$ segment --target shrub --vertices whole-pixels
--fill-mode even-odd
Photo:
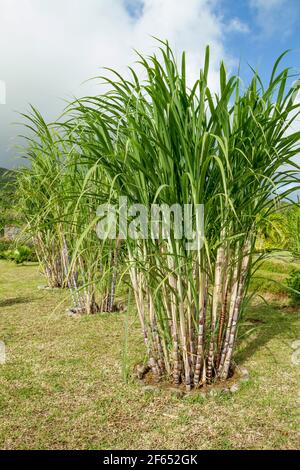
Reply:
[[[17,264],[21,264],[25,262],[33,262],[37,260],[36,257],[35,252],[29,247],[24,245],[20,245],[22,246],[19,246],[15,249],[11,249],[0,251],[0,259],[5,259],[10,261],[14,261]]]
[[[290,294],[293,300],[298,303],[300,302],[300,270],[293,270],[287,280],[287,284],[289,288],[291,288]]]
[[[4,251],[11,249],[11,248],[13,245],[12,241],[10,240],[9,240],[2,238],[4,239],[0,239],[0,254]]]

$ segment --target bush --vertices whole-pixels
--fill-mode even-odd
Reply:
[[[13,242],[11,240],[3,239],[5,238],[1,239],[0,240],[0,255],[1,257],[1,253],[8,250],[13,246]]]
[[[33,262],[37,260],[35,253],[30,247],[24,245],[20,245],[22,246],[19,246],[15,249],[11,249],[0,251],[0,259],[4,259],[8,260],[13,261],[17,264],[21,264],[25,262]]]
[[[293,289],[294,290],[289,292],[294,301],[298,303],[300,302],[300,270],[293,270],[290,275],[287,279],[287,284],[289,288]]]

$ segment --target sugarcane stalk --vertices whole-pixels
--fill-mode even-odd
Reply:
[[[184,369],[185,381],[185,385],[188,392],[191,388],[191,370],[188,352],[187,341],[187,330],[186,325],[184,308],[183,295],[182,284],[180,276],[177,276],[177,285],[179,297],[179,321],[180,335],[182,347],[182,353]]]
[[[194,383],[196,386],[199,384],[201,373],[201,369],[203,365],[204,361],[204,336],[206,316],[207,300],[208,279],[207,275],[203,272],[200,278],[200,309],[199,313],[198,336],[197,353],[196,360],[194,378]]]
[[[110,290],[108,294],[108,298],[107,302],[108,312],[112,312],[114,307],[115,299],[116,286],[117,272],[118,248],[119,249],[120,240],[118,239],[116,242],[116,246],[114,250],[112,248],[111,269]]]
[[[237,243],[235,252],[234,261],[232,280],[231,288],[230,303],[228,317],[226,330],[222,348],[221,356],[218,371],[219,376],[223,367],[228,347],[231,328],[232,321],[238,292],[238,284],[240,267],[239,264],[239,243]]]
[[[218,335],[217,342],[217,351],[218,351],[216,367],[218,368],[220,363],[221,357],[221,348],[223,339],[224,331],[224,327],[227,314],[227,307],[229,291],[229,279],[227,275],[225,282],[224,283],[224,293],[222,302],[222,306],[220,316]]]
[[[169,254],[167,254],[168,270],[168,278],[170,293],[171,314],[172,320],[172,337],[173,341],[172,348],[173,352],[172,356],[173,362],[173,377],[174,383],[177,387],[180,382],[180,367],[179,344],[178,339],[177,316],[177,304],[176,297],[175,293],[177,289],[177,284],[176,279],[174,275],[174,261],[173,257]]]
[[[152,332],[154,348],[156,352],[156,356],[160,374],[160,376],[164,374],[165,370],[164,359],[164,355],[163,350],[158,332],[158,330],[155,312],[155,308],[152,296],[150,291],[148,290],[149,305],[149,309],[150,323]]]
[[[237,294],[231,326],[227,350],[221,375],[221,379],[224,380],[228,377],[229,369],[230,368],[233,351],[237,328],[237,324],[238,318],[240,311],[240,307],[242,302],[246,278],[247,277],[250,258],[250,248],[251,244],[249,240],[247,240],[244,247],[243,252],[243,256],[238,288]]]
[[[149,341],[148,329],[146,323],[144,305],[143,293],[142,284],[142,280],[141,275],[138,274],[134,265],[134,260],[130,250],[128,252],[129,260],[131,264],[129,272],[133,289],[140,322],[144,341],[148,355],[149,359],[149,365],[152,371],[154,376],[158,379],[160,378],[159,368]]]
[[[217,321],[217,314],[220,302],[221,290],[222,270],[222,266],[224,263],[224,253],[225,253],[223,244],[218,248],[217,253],[215,267],[215,275],[213,292],[211,314],[211,334],[210,338],[209,351],[207,363],[207,382],[209,385],[212,381],[213,370],[214,366],[215,346],[215,337]]]

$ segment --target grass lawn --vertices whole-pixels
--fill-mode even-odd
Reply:
[[[102,314],[74,319],[67,316],[66,311],[69,301],[68,292],[40,290],[36,287],[45,282],[35,265],[18,266],[0,260],[0,339],[6,343],[7,361],[0,368],[0,448],[5,449],[290,449],[299,448],[300,366],[291,365],[291,341],[300,338],[300,317],[298,309],[290,307],[284,294],[268,304],[258,299],[248,307],[242,329],[243,336],[236,355],[236,362],[249,369],[250,379],[235,395],[220,395],[204,399],[197,396],[176,398],[167,391],[159,393],[145,392],[130,376],[133,366],[144,358],[144,349],[134,308],[130,308],[128,313]],[[267,276],[271,270],[266,264],[260,274]],[[285,271],[278,269],[278,280],[284,278]]]

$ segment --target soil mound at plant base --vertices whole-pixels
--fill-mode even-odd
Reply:
[[[241,382],[245,382],[249,380],[249,374],[246,368],[236,366],[235,368],[230,371],[230,376],[226,381],[216,380],[213,384],[209,385],[206,384],[195,387],[190,391],[187,391],[184,383],[177,386],[163,377],[158,381],[152,372],[149,367],[137,365],[135,369],[135,375],[145,391],[168,391],[173,392],[180,396],[195,394],[213,395],[214,393],[229,392],[233,393],[238,391]]]

